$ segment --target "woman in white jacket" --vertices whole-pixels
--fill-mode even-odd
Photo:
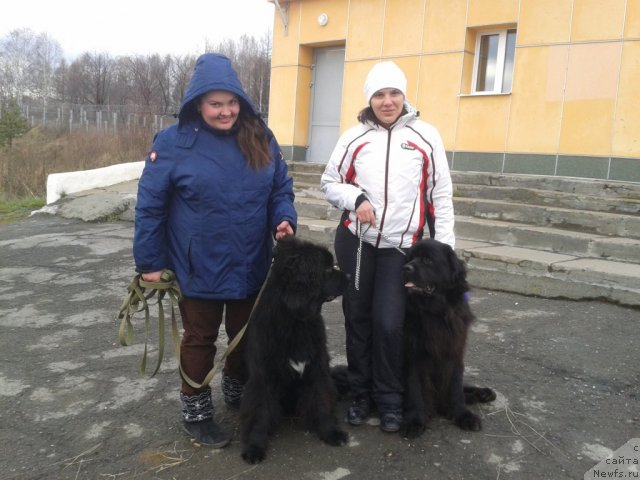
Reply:
[[[344,212],[336,232],[335,251],[340,268],[351,275],[352,283],[343,298],[346,334],[349,383],[355,398],[348,411],[348,421],[355,426],[365,423],[373,407],[377,407],[383,431],[394,432],[399,430],[402,419],[402,392],[403,324],[406,294],[402,278],[404,251],[425,235],[455,246],[451,177],[441,137],[434,127],[418,119],[418,114],[405,100],[407,80],[404,74],[394,62],[383,62],[375,65],[367,76],[364,91],[369,104],[358,116],[359,123],[345,132],[340,138],[322,176],[321,187],[327,201]]]

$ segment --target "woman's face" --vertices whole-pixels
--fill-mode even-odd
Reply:
[[[402,112],[404,104],[404,95],[400,90],[393,88],[384,88],[378,91],[370,98],[370,105],[377,119],[383,126],[388,127],[394,123],[398,119]]]
[[[231,92],[219,90],[215,90],[207,93],[203,96],[198,106],[199,112],[206,123],[213,128],[221,130],[228,130],[232,128],[237,120],[240,109],[240,105],[238,97]]]

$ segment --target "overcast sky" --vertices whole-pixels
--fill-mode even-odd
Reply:
[[[107,52],[113,56],[142,54],[198,54],[204,52],[205,42],[216,43],[225,38],[238,38],[243,34],[259,36],[265,32],[271,32],[274,18],[274,5],[266,0],[109,0],[97,2],[90,0],[3,0],[0,15],[0,39],[13,30],[23,28],[30,28],[35,34],[48,33],[51,38],[59,42],[66,57],[71,60],[83,52],[98,53]]]

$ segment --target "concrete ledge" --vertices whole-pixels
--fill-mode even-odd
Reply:
[[[46,194],[46,203],[51,204],[66,195],[92,189],[116,184],[132,180],[139,178],[144,167],[144,161],[139,161],[115,165],[101,168],[82,171],[58,173],[49,175],[47,179]]]
[[[133,221],[136,201],[136,195],[125,195],[115,192],[101,191],[88,196],[80,196],[69,202],[61,201],[57,214],[64,218],[76,218],[88,222],[98,222],[114,220],[120,220]]]

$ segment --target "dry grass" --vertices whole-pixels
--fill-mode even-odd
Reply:
[[[145,131],[111,133],[75,131],[71,132],[50,129],[34,128],[22,137],[16,140],[11,148],[0,149],[0,199],[9,200],[25,198],[43,198],[46,194],[46,182],[48,174],[90,169],[123,163],[143,160],[151,144],[153,132]]]

